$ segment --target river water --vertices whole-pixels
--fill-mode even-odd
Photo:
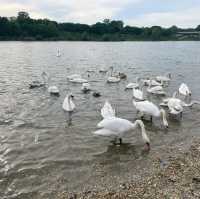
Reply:
[[[120,182],[136,180],[151,169],[151,160],[155,154],[162,158],[176,154],[177,150],[187,148],[193,138],[200,136],[200,107],[195,106],[191,109],[187,108],[184,111],[182,121],[175,118],[169,118],[169,131],[164,130],[159,120],[154,120],[152,124],[145,121],[147,132],[151,140],[151,150],[148,154],[143,151],[144,146],[139,131],[134,135],[128,134],[124,140],[124,144],[120,147],[112,145],[109,138],[97,137],[90,133],[96,130],[96,124],[101,120],[100,109],[107,98],[116,110],[117,116],[134,121],[136,117],[136,111],[132,104],[132,92],[124,90],[126,83],[135,81],[136,77],[144,77],[164,74],[168,72],[172,73],[172,81],[166,89],[169,97],[175,91],[182,82],[186,82],[192,90],[192,99],[200,99],[200,42],[194,42],[64,42],[0,42],[0,179],[0,198],[54,198],[61,191],[80,191],[92,188],[103,189],[108,186],[118,189]],[[43,71],[49,74],[50,84],[59,86],[60,97],[50,96],[45,88],[29,89],[29,83],[34,80],[40,79]],[[89,80],[93,89],[100,92],[102,96],[98,98],[94,98],[91,93],[85,94],[81,93],[81,85],[68,82],[66,77],[77,72]],[[108,68],[113,65],[115,71],[120,71],[126,73],[128,78],[117,84],[106,84],[107,74],[102,74],[97,71],[102,68]],[[73,92],[76,110],[72,115],[72,124],[68,125],[66,113],[62,109],[62,102],[68,92]],[[149,99],[158,104],[161,99],[150,95]],[[61,50],[62,57],[56,57],[57,49]],[[87,70],[94,70],[88,76]]]

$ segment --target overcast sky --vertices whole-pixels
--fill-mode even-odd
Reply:
[[[159,25],[167,27],[174,25],[181,27],[195,27],[200,24],[200,0],[0,0],[0,16],[16,16],[18,11],[27,11],[32,18],[47,18],[61,22],[72,22],[92,24],[98,21],[101,21],[106,18],[118,20],[123,20],[126,25],[142,26],[146,26]]]

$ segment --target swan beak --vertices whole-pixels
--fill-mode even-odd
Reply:
[[[72,98],[74,98],[74,96],[72,95],[69,96]]]
[[[145,144],[147,150],[149,151],[150,149],[150,143],[148,142],[146,142],[146,146]]]

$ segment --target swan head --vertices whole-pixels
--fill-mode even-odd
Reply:
[[[71,93],[66,96],[68,99],[73,99],[74,97],[75,96]]]

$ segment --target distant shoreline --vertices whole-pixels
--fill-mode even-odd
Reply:
[[[105,19],[101,22],[97,22],[91,25],[86,24],[74,23],[70,22],[60,23],[46,19],[34,19],[30,18],[29,13],[25,12],[19,12],[17,17],[0,17],[0,41],[94,41],[98,42],[101,41],[105,42],[134,41],[200,41],[200,24],[195,28],[180,28],[176,26],[172,26],[168,28],[163,27],[159,26],[145,27],[140,27],[125,25],[123,21],[119,20],[115,20]]]

